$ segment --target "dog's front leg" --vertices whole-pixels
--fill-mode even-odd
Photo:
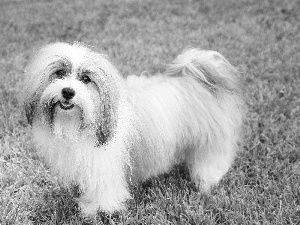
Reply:
[[[125,209],[125,201],[130,198],[130,195],[126,185],[120,184],[116,184],[109,187],[106,185],[97,185],[93,188],[87,188],[84,193],[81,197],[77,199],[79,205],[84,215],[91,215],[95,214],[98,210],[103,211],[107,213],[111,213]]]

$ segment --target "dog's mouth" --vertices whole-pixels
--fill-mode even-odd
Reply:
[[[65,110],[69,110],[73,108],[74,106],[74,104],[73,104],[68,101],[62,101],[64,102],[60,101],[59,100],[58,105],[59,105],[61,109]]]

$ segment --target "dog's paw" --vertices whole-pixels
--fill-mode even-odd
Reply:
[[[95,215],[96,214],[99,207],[97,204],[82,202],[84,201],[79,201],[78,204],[80,208],[83,215],[89,217],[91,217]]]

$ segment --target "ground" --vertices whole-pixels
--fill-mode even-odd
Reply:
[[[0,224],[178,224],[300,224],[300,2],[296,0],[227,0],[189,0],[185,1],[173,0],[114,0],[110,1],[74,0],[61,1],[29,0],[0,0],[0,7]],[[169,173],[148,181],[133,190],[134,199],[128,202],[128,211],[108,215],[99,212],[94,218],[83,218],[73,197],[79,196],[78,191],[62,189],[37,155],[30,138],[30,127],[26,122],[20,103],[22,95],[21,88],[24,68],[32,52],[41,45],[57,41],[72,42],[77,41],[83,42],[107,54],[113,61],[122,74],[139,74],[145,70],[151,73],[163,72],[165,65],[183,50],[189,47],[195,47],[219,51],[235,66],[241,71],[245,98],[248,110],[245,122],[244,139],[240,146],[240,151],[232,168],[217,187],[213,188],[210,194],[198,193],[185,170],[180,166]]]

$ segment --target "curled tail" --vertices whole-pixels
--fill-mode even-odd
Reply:
[[[219,53],[215,51],[204,50],[194,49],[189,49],[180,55],[170,64],[165,73],[166,75],[171,76],[184,76],[193,78],[200,82],[205,86],[212,91],[222,91],[239,92],[239,83],[238,78],[239,72]]]

